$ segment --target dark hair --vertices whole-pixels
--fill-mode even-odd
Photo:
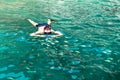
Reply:
[[[51,30],[51,27],[52,26],[48,25],[44,27],[44,30]]]

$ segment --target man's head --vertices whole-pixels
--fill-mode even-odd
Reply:
[[[48,25],[44,27],[44,30],[51,30],[51,29],[50,25]]]
[[[46,34],[50,34],[51,33],[51,29],[50,25],[46,26],[44,28],[44,33]]]

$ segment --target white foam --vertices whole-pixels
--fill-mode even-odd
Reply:
[[[58,3],[59,4],[63,4],[64,2],[65,1],[59,0]]]
[[[120,14],[116,14],[117,17],[120,18]]]

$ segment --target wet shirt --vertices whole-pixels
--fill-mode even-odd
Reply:
[[[39,24],[35,26],[37,27],[48,26],[50,26],[46,23],[42,23],[44,24]]]

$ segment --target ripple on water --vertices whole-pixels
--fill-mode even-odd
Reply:
[[[80,61],[73,61],[72,60],[71,65],[76,65],[80,64]]]
[[[6,77],[6,74],[0,74],[0,79],[2,79]]]
[[[8,79],[12,78],[16,80],[29,80],[29,78],[27,76],[26,78],[23,72],[16,73],[12,72],[11,73],[5,74],[0,74],[0,79]]]
[[[71,69],[67,72],[71,74],[76,73],[80,73],[80,70],[75,69],[77,70]]]
[[[60,0],[58,2],[58,4],[62,5],[60,4],[64,4],[64,1]]]
[[[29,55],[28,58],[31,59],[35,59],[36,56],[34,55]]]
[[[6,33],[0,34],[5,37],[14,36],[16,35],[16,32],[12,32],[8,33]]]
[[[68,50],[79,50],[79,48],[75,47],[71,48],[68,48]]]
[[[99,53],[95,55],[98,57],[101,57],[102,55],[103,54]]]
[[[116,15],[120,20],[120,14],[116,14]]]
[[[95,48],[87,49],[83,49],[83,51],[94,51],[98,52],[99,54],[95,55],[98,56],[102,56],[102,54],[100,54],[101,53],[107,54],[107,55],[111,54],[112,51],[109,49],[104,48],[100,48],[94,47]]]
[[[1,48],[0,46],[0,51],[9,49],[10,48],[6,46],[2,46]]]
[[[0,72],[8,70],[8,67],[2,67],[4,68],[0,68]]]
[[[15,65],[11,64],[7,66],[10,68],[11,67],[15,67]]]
[[[0,68],[0,72],[7,71],[9,69],[7,68],[12,68],[16,66],[12,64],[11,64],[6,67],[4,67]]]
[[[49,65],[54,65],[56,63],[52,61],[53,62],[48,62]]]
[[[15,39],[17,41],[26,41],[26,38],[23,36],[21,36]]]
[[[77,79],[79,77],[76,75],[71,75],[72,80],[73,79]]]
[[[109,63],[113,61],[113,59],[114,58],[110,57],[105,60],[104,61]]]
[[[61,70],[63,68],[59,66],[57,67],[53,67],[55,66],[51,67],[50,69],[57,70]]]
[[[112,51],[109,49],[103,49],[102,52],[106,54],[111,54]]]

